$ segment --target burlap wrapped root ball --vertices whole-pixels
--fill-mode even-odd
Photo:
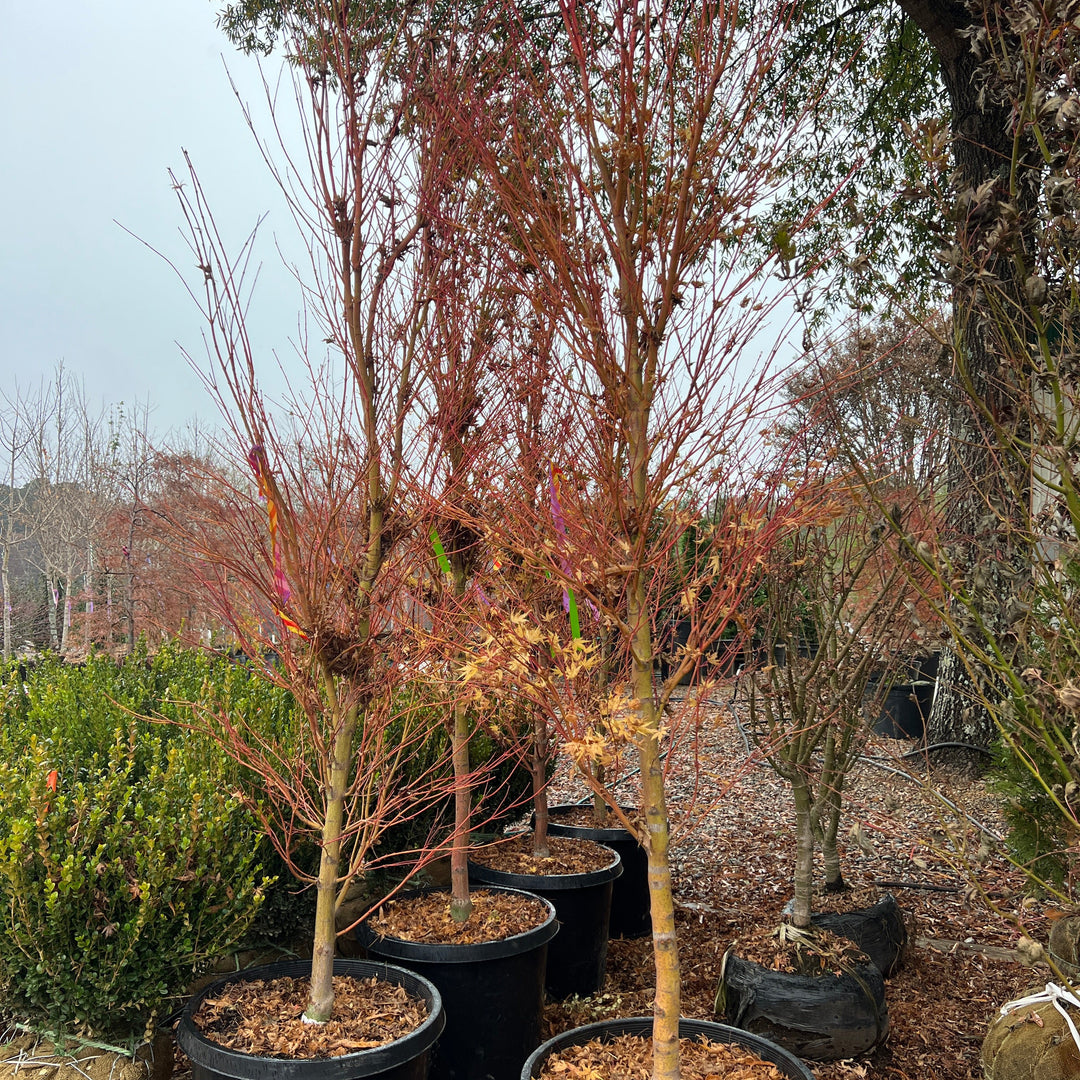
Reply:
[[[1022,1007],[993,1019],[982,1047],[980,1058],[986,1080],[1077,1080],[1080,1076],[1080,1052],[1064,1018],[1050,1001]],[[1080,1030],[1080,1009],[1073,1009],[1073,1022]],[[1037,987],[1031,993],[1039,993],[1043,988]]]

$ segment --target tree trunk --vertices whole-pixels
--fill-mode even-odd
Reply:
[[[813,877],[814,835],[811,816],[811,796],[805,777],[796,772],[791,781],[796,813],[796,858],[793,878],[794,896],[791,922],[797,929],[807,929],[811,926]]]
[[[966,34],[982,25],[965,3],[900,0],[900,7],[919,26],[937,53],[952,112],[952,147],[957,179],[957,247],[961,251],[958,282],[954,287],[953,316],[959,340],[953,374],[956,390],[950,425],[950,464],[947,479],[947,525],[957,553],[953,566],[963,575],[988,562],[1014,567],[1019,556],[1010,549],[1011,524],[1027,518],[1030,478],[995,448],[1027,426],[1021,403],[1028,398],[1010,354],[1009,332],[1017,329],[1014,321],[1025,308],[1022,282],[1017,280],[1014,246],[991,251],[979,265],[986,287],[971,279],[972,254],[998,218],[992,204],[976,206],[967,197],[988,182],[995,182],[994,197],[1008,201],[1014,164],[1027,165],[1032,147],[1016,148],[1010,107],[980,93],[979,63]],[[971,684],[958,658],[947,650],[943,655],[938,690],[926,727],[929,742],[960,741],[986,747],[994,736],[994,725],[985,708],[970,694]],[[1010,195],[1014,203],[1031,197],[1025,184]],[[994,292],[999,308],[986,298]],[[1030,244],[1030,237],[1020,237],[1022,247]]]
[[[71,633],[73,608],[72,589],[75,574],[73,567],[69,564],[68,569],[65,573],[64,604],[61,630],[60,651],[63,655],[67,653],[71,643],[70,639]]]
[[[324,790],[324,815],[319,873],[317,883],[312,966],[308,1003],[303,1016],[309,1022],[321,1023],[329,1020],[333,1010],[333,965],[336,942],[336,920],[339,872],[342,844],[341,837],[344,821],[344,803],[353,751],[352,745],[358,717],[355,708],[351,708],[346,716],[339,716],[338,699],[332,676],[325,668],[322,673],[322,680],[327,692],[327,707],[336,722],[332,741],[327,781]]]
[[[547,792],[547,767],[549,752],[549,743],[547,725],[540,709],[533,707],[533,735],[530,765],[532,777],[532,791],[534,811],[533,844],[533,855],[539,858],[547,858],[550,854],[548,835],[549,818]]]
[[[987,748],[996,735],[996,727],[988,710],[979,704],[978,695],[958,653],[951,649],[945,649],[942,654],[937,675],[937,686],[933,705],[927,721],[926,741],[928,745],[947,742],[957,742]]]
[[[451,894],[450,913],[455,922],[466,922],[470,915],[472,908],[468,882],[468,853],[471,810],[471,794],[468,779],[470,769],[469,758],[469,725],[466,706],[459,702],[454,705],[452,740],[452,757],[455,780],[454,796],[455,802],[455,825],[451,850]]]
[[[51,608],[49,610],[48,619],[51,645],[54,651],[59,651],[60,643],[58,631],[60,588],[58,583],[49,578],[47,585],[52,602]]]
[[[3,657],[5,661],[11,658],[12,652],[12,612],[9,567],[10,555],[9,545],[4,544],[2,555],[0,559],[0,593],[2,593],[3,613]]]

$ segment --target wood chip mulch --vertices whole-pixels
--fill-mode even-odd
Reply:
[[[403,988],[383,980],[333,976],[334,1014],[330,1021],[315,1025],[301,1019],[308,999],[308,979],[285,977],[268,980],[247,980],[228,983],[215,996],[204,999],[193,1021],[206,1038],[234,1051],[266,1057],[285,1058],[331,1058],[382,1045],[415,1031],[428,1016],[426,1002],[410,996]]]
[[[596,814],[592,804],[587,805],[553,808],[549,811],[551,821],[563,825],[589,829],[624,829],[621,820],[609,811],[601,822],[596,821]],[[644,822],[641,814],[635,808],[623,808],[629,810],[629,818],[632,823],[643,826]]]
[[[594,1040],[579,1047],[569,1047],[548,1058],[540,1074],[540,1080],[582,1080],[601,1077],[605,1080],[649,1080],[652,1072],[652,1041],[648,1038],[632,1035],[622,1035],[608,1041]],[[737,1045],[712,1043],[683,1038],[680,1042],[680,1080],[770,1080],[783,1080],[783,1075],[776,1066],[763,1060],[745,1048]]]
[[[899,972],[885,982],[891,1031],[884,1045],[853,1061],[809,1063],[818,1080],[982,1080],[979,1051],[990,1021],[1002,1005],[1053,978],[1047,965],[1025,966],[1015,948],[1022,932],[1045,944],[1048,928],[1043,903],[1027,895],[1023,875],[1009,864],[1001,844],[986,844],[981,830],[940,803],[938,791],[981,825],[1003,836],[1005,828],[996,799],[983,780],[932,755],[900,758],[914,743],[874,738],[864,752],[876,760],[859,762],[846,784],[840,858],[845,879],[859,889],[892,891],[904,909],[915,944]],[[735,940],[777,927],[790,896],[795,849],[794,814],[789,790],[771,770],[757,762],[735,720],[745,718],[718,690],[702,714],[703,730],[696,746],[678,741],[666,759],[666,793],[675,824],[672,855],[684,1016],[717,1021],[714,1007],[723,953]],[[604,992],[546,1007],[544,1037],[597,1020],[650,1014],[653,995],[653,961],[650,939],[611,941]],[[576,802],[588,793],[566,764],[555,777],[550,802]],[[632,802],[638,791],[636,776],[628,776],[617,788],[620,803]],[[679,711],[689,705],[691,689],[685,703],[676,702],[669,726],[678,737]]]
[[[545,922],[550,910],[541,902],[513,894],[486,890],[472,890],[473,911],[466,923],[455,922],[450,916],[450,893],[434,892],[412,897],[397,898],[382,905],[368,920],[370,927],[379,935],[414,942],[449,944],[471,944],[508,938],[531,930]]]
[[[486,867],[506,873],[525,875],[555,876],[583,874],[607,868],[613,864],[612,851],[593,841],[573,838],[548,837],[549,856],[534,855],[532,833],[516,834],[504,842],[488,846],[471,853],[470,860]]]

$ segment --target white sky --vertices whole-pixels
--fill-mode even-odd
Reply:
[[[200,315],[169,266],[122,229],[122,225],[188,269],[192,261],[180,237],[181,213],[166,170],[183,168],[182,147],[190,152],[223,233],[237,247],[263,213],[270,213],[260,233],[261,273],[252,315],[256,344],[273,368],[272,349],[288,358],[300,299],[273,246],[276,231],[288,245],[293,225],[257,152],[229,83],[226,63],[244,98],[259,103],[261,85],[257,62],[236,52],[214,25],[218,0],[60,0],[49,3],[0,0],[0,205],[4,216],[0,244],[0,392],[32,388],[60,362],[85,383],[93,406],[151,401],[151,424],[160,436],[197,416],[216,426],[216,411],[176,343],[202,358]],[[277,79],[279,60],[264,61],[267,78]]]

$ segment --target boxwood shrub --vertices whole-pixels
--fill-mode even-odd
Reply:
[[[247,666],[203,651],[166,646],[150,656],[144,646],[121,664],[102,654],[72,666],[51,655],[4,669],[0,693],[0,1011],[54,1031],[119,1041],[141,1037],[147,1025],[171,1011],[202,967],[235,947],[262,941],[286,945],[311,923],[311,889],[302,894],[236,792],[259,798],[259,779],[230,759],[214,741],[183,726],[188,703],[206,701],[248,719],[286,751],[299,727],[293,698]],[[476,792],[478,821],[520,812],[531,781],[523,762],[506,758],[491,735],[479,731],[472,747],[473,766],[497,765]],[[436,800],[381,842],[379,855],[393,865],[392,854],[450,833],[453,800]],[[430,742],[408,762],[409,769],[424,770],[445,756],[445,730],[437,725]],[[402,690],[401,710],[441,709],[432,687],[417,685]],[[177,722],[155,724],[147,716]]]
[[[46,657],[30,671],[12,666],[4,683],[0,731],[0,999],[5,1013],[52,1031],[122,1041],[139,1037],[185,993],[194,976],[243,937],[260,908],[266,884],[260,868],[261,834],[255,820],[240,804],[228,761],[208,741],[178,726],[151,724],[125,711],[175,710],[169,699],[194,699],[185,691],[202,687],[201,661],[181,656],[176,667],[177,656],[123,666],[103,657],[76,668]]]

